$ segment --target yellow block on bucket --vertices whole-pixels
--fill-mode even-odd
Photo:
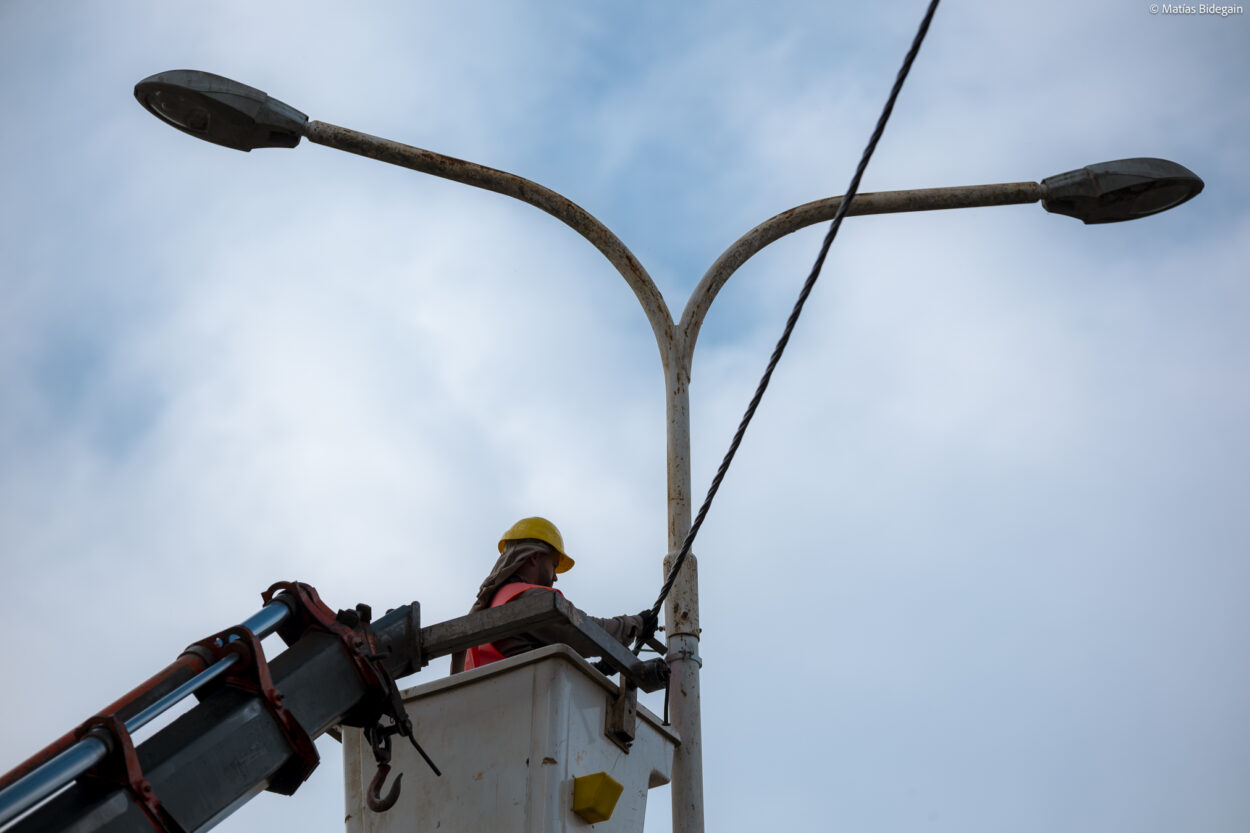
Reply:
[[[609,820],[624,787],[605,772],[599,772],[589,775],[574,778],[573,812],[590,824]]]

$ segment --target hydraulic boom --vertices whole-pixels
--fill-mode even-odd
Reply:
[[[530,598],[421,629],[417,602],[390,611],[375,623],[366,604],[332,613],[310,585],[282,581],[263,593],[265,607],[242,624],[193,644],[174,663],[0,779],[0,829],[6,833],[52,833],[71,829],[77,833],[188,833],[208,829],[263,790],[291,795],[319,764],[313,739],[338,725],[361,727],[372,743],[379,768],[368,797],[371,810],[384,813],[398,797],[398,781],[382,796],[392,737],[400,734],[421,751],[400,701],[396,680],[421,670],[432,658],[525,632],[553,634],[586,656],[599,656],[621,676],[621,692],[654,691],[666,685],[668,668],[663,659],[642,662],[558,594]],[[133,732],[191,693],[199,704],[137,747],[131,740]],[[268,662],[259,639],[276,631],[289,648]],[[438,767],[420,752],[436,775]]]

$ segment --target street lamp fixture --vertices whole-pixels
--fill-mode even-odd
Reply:
[[[254,88],[208,73],[180,70],[153,75],[136,85],[135,97],[158,118],[195,137],[244,151],[259,147],[295,147],[303,136],[311,142],[513,197],[540,209],[566,224],[598,249],[634,291],[654,331],[665,375],[668,481],[668,556],[663,567],[666,575],[691,526],[689,387],[694,347],[707,310],[729,277],[757,252],[782,237],[835,216],[844,198],[832,197],[797,206],[766,220],[739,238],[716,259],[695,288],[677,320],[647,271],[619,238],[590,213],[553,190],[513,174],[318,121]],[[865,215],[1042,202],[1046,210],[1075,217],[1087,223],[1117,222],[1150,215],[1184,203],[1202,190],[1202,180],[1178,164],[1159,159],[1130,159],[1093,165],[1041,181],[858,194],[846,214]],[[685,833],[703,833],[703,820],[698,587],[696,556],[691,552],[665,601],[665,630],[670,668],[671,722],[682,742],[674,758],[672,781],[673,830]]]
[[[1101,163],[1050,177],[1041,181],[1045,194],[1042,200],[1044,208],[1050,212],[1076,217],[1087,224],[1119,222],[1158,213],[1182,204],[1202,191],[1204,183],[1197,175],[1177,163],[1157,158],[1134,158]]]
[[[299,142],[308,119],[306,115],[252,87],[211,73],[193,70],[175,70],[152,75],[135,85],[135,98],[153,115],[179,130],[206,141],[247,152],[254,148],[275,147],[294,148]]]

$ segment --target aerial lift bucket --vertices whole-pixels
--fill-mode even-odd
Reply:
[[[347,833],[477,833],[559,833],[594,829],[600,833],[642,833],[648,790],[669,783],[677,737],[649,710],[624,701],[618,687],[565,645],[553,645],[404,691],[403,702],[425,749],[443,772],[436,778],[409,744],[396,744],[391,762],[391,773],[410,773],[393,808],[381,813],[369,809],[368,794],[378,769],[370,745],[359,730],[346,729],[343,736]]]

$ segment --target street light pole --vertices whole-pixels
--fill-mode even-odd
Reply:
[[[135,86],[136,99],[161,120],[196,137],[244,151],[262,147],[294,147],[302,136],[315,143],[510,196],[550,213],[595,246],[633,289],[653,329],[665,374],[668,550],[663,566],[665,578],[692,524],[689,391],[693,353],[701,325],[719,290],[738,268],[767,245],[802,228],[832,219],[843,198],[835,197],[801,205],[768,219],[738,239],[717,258],[693,291],[678,323],[648,273],[620,239],[587,211],[556,192],[513,174],[315,120],[251,87],[209,73],[181,70],[151,76]],[[1179,164],[1157,159],[1132,159],[1089,166],[1041,181],[858,194],[849,209],[850,216],[1042,202],[1045,209],[1094,223],[1123,221],[1167,210],[1200,193],[1203,181]],[[700,688],[699,619],[697,560],[691,552],[665,601],[665,629],[670,669],[670,718],[680,741],[672,771],[672,825],[675,833],[704,833]]]
[[[703,320],[719,289],[746,260],[770,243],[802,228],[832,219],[841,202],[840,197],[812,202],[777,215],[744,235],[719,257],[691,295],[679,326],[675,324],[668,307],[649,275],[620,239],[581,207],[549,189],[512,174],[322,122],[310,120],[303,133],[312,142],[514,197],[544,210],[581,234],[610,261],[636,294],[654,331],[665,375],[666,412],[668,553],[662,565],[666,577],[692,523],[689,392],[694,346]],[[670,668],[670,721],[682,742],[675,755],[671,793],[674,832],[700,833],[704,830],[699,643],[700,639],[697,557],[690,553],[665,602],[665,630]],[[1044,196],[1041,184],[1027,183],[860,194],[853,203],[849,214],[876,214],[1036,202]]]

